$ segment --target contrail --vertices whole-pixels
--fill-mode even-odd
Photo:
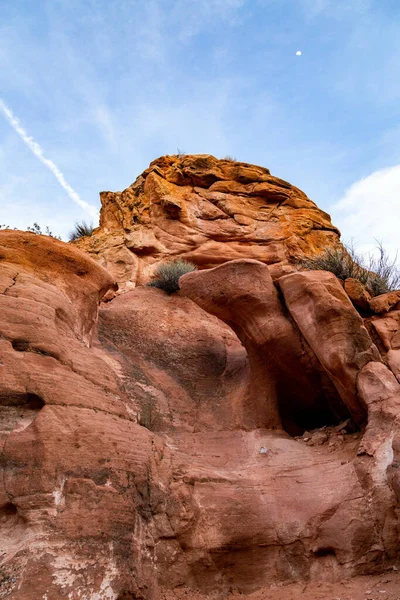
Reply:
[[[26,131],[22,126],[19,120],[7,106],[0,97],[0,108],[8,122],[32,152],[53,174],[61,186],[66,192],[72,201],[78,205],[89,214],[93,217],[97,217],[98,211],[96,208],[80,198],[77,192],[69,185],[64,176],[55,164],[54,162],[46,158],[41,147]]]

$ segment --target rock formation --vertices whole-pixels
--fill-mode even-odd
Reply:
[[[309,256],[330,245],[338,244],[339,232],[332,224],[329,216],[317,207],[302,191],[285,181],[271,175],[268,169],[249,164],[217,159],[209,155],[166,156],[153,161],[148,169],[141,174],[133,184],[122,192],[102,192],[100,196],[102,206],[99,226],[91,237],[81,239],[75,243],[88,252],[113,274],[122,290],[147,282],[157,264],[165,259],[181,256],[204,268],[211,267],[233,259],[252,258],[268,264],[274,277],[290,271],[290,264],[305,255]]]
[[[375,297],[376,311],[360,317],[349,296],[363,296],[355,284],[342,285],[330,272],[296,270],[292,263],[303,252],[315,253],[324,243],[339,243],[329,219],[298,190],[271,177],[266,169],[207,157],[159,158],[133,187],[120,194],[103,196],[102,224],[92,237],[74,245],[31,233],[0,231],[0,597],[12,600],[114,600],[174,598],[174,589],[186,589],[189,597],[225,597],[234,590],[244,594],[277,583],[337,579],[384,571],[399,561],[400,445],[400,309],[392,296]],[[188,256],[203,268],[180,278],[181,292],[169,295],[159,289],[138,285],[164,257]],[[262,220],[261,198],[273,208],[276,220]],[[250,224],[240,224],[235,215],[249,216]],[[88,247],[97,261],[76,246]],[[143,240],[142,250],[127,244]],[[118,272],[120,292],[113,300]]]

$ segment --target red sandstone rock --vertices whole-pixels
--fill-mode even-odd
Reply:
[[[113,371],[97,352],[88,347],[101,295],[114,284],[110,275],[91,259],[74,248],[50,238],[31,234],[0,232],[0,442],[1,446],[0,523],[2,578],[7,583],[8,597],[18,599],[49,598],[53,599],[87,597],[109,598],[123,592],[152,586],[152,576],[146,573],[146,543],[140,532],[140,523],[145,521],[153,485],[149,478],[152,469],[159,459],[158,448],[152,441],[152,434],[130,419],[128,399],[119,388]],[[133,563],[125,559],[130,553],[142,559],[142,571],[137,577],[132,574]],[[157,477],[157,489],[162,481]]]
[[[369,302],[371,299],[371,294],[367,291],[365,287],[359,280],[352,278],[347,278],[344,282],[344,288],[347,294],[354,305],[354,306],[366,312],[369,308]]]
[[[392,347],[396,349],[400,347],[400,311],[390,311],[390,312],[381,316],[374,316],[368,321],[372,326],[376,333],[379,337],[381,342],[386,350],[390,350]]]
[[[238,412],[241,400],[247,385],[248,363],[245,350],[231,329],[215,317],[206,313],[187,298],[177,294],[169,295],[154,287],[138,287],[108,303],[100,310],[98,329],[102,348],[106,348],[113,357],[115,370],[120,374],[132,403],[132,408],[143,424],[156,431],[200,431],[206,429],[230,429],[241,424]]]
[[[0,485],[1,593],[12,600],[111,599],[145,598],[158,600],[178,586],[191,598],[198,589],[204,595],[227,595],[232,588],[246,593],[274,583],[340,578],[384,569],[398,557],[399,384],[381,359],[362,322],[336,278],[324,272],[296,273],[280,279],[286,306],[265,264],[251,260],[237,261],[181,277],[182,292],[171,296],[153,288],[138,288],[114,299],[101,308],[95,336],[94,329],[100,297],[114,282],[100,266],[71,246],[38,235],[0,232]],[[216,179],[216,170],[193,167],[186,171],[171,167],[169,179],[218,185],[232,180]],[[366,431],[351,433],[325,426],[321,432],[312,430],[318,425],[335,425],[349,416],[344,403],[355,420],[367,419]],[[383,333],[389,352],[397,352],[395,325],[378,326],[374,316],[370,327]],[[254,174],[251,166],[242,166],[235,182],[245,186]],[[175,198],[163,199],[170,215],[185,210]],[[312,445],[288,435],[309,429]],[[248,350],[250,377],[245,352],[233,332],[217,316],[232,327]],[[270,194],[268,179],[257,189],[256,194]]]
[[[375,297],[370,300],[369,304],[370,308],[374,313],[378,314],[382,314],[387,312],[397,305],[400,299],[400,291],[393,291]]]
[[[375,336],[380,349],[381,354],[385,357],[388,365],[398,380],[400,381],[400,310],[393,310],[380,316],[374,316],[366,321],[367,326],[369,327]]]
[[[358,314],[335,276],[325,271],[297,272],[280,278],[279,283],[286,305],[304,337],[327,372],[353,417],[360,424],[365,418],[365,408],[357,396],[356,386],[357,376],[362,367],[370,361],[380,361],[380,356],[377,349],[371,340],[361,318]]]
[[[102,206],[99,226],[91,236],[80,239],[75,244],[87,251],[114,275],[121,290],[131,289],[135,285],[147,282],[160,261],[179,256],[194,262],[201,268],[214,266],[233,259],[248,258],[259,260],[271,266],[273,276],[280,276],[293,270],[293,263],[305,255],[312,255],[329,245],[339,244],[338,230],[332,225],[329,215],[322,211],[302,192],[287,182],[273,176],[263,167],[219,159],[209,155],[188,155],[184,156],[164,156],[152,162],[150,166],[132,185],[122,192],[104,192],[100,194]]]
[[[207,271],[195,271],[180,278],[181,290],[204,309],[230,324],[247,350],[250,366],[250,383],[245,402],[241,409],[243,413],[241,425],[249,428],[260,427],[280,428],[282,419],[286,429],[295,434],[307,421],[307,413],[316,427],[319,419],[323,421],[331,400],[338,417],[346,418],[348,414],[342,403],[321,376],[319,365],[314,356],[310,353],[285,313],[267,266],[257,261],[233,261]]]
[[[346,553],[356,547],[369,547],[377,559],[380,552],[377,540],[372,551],[370,532],[360,533],[364,526],[354,525],[360,510],[365,515],[368,529],[372,524],[370,511],[367,517],[363,503],[367,487],[369,496],[380,527],[390,520],[392,529],[382,546],[395,548],[398,529],[397,521],[390,516],[393,504],[392,484],[384,474],[391,463],[393,432],[398,430],[399,398],[399,385],[390,371],[380,361],[379,355],[359,317],[334,276],[323,272],[294,274],[284,277],[279,282],[289,309],[300,329],[345,400],[354,418],[362,421],[368,411],[368,424],[366,433],[357,447],[359,458],[348,457],[340,463],[357,465],[357,482],[364,481],[363,491],[353,488],[354,500],[344,500],[340,507],[319,526],[319,540],[314,542],[313,551],[316,556],[330,556],[333,561],[330,568],[341,570]],[[182,290],[202,306],[226,319],[236,331],[238,322],[250,339],[258,338],[259,352],[262,352],[262,335],[275,330],[278,334],[276,349],[279,357],[282,328],[277,324],[269,329],[264,323],[273,323],[276,313],[271,309],[274,292],[267,294],[261,272],[263,267],[247,260],[221,266],[212,270],[187,274],[180,281]],[[340,451],[344,448],[330,443],[312,447],[320,452]],[[313,481],[308,482],[310,489],[318,489],[319,473],[313,466]],[[327,562],[314,564],[310,572],[315,576],[328,566]],[[245,277],[246,271],[251,272],[257,265],[259,270],[258,277]],[[296,497],[296,504],[299,511],[303,500],[300,492]],[[352,540],[356,530],[362,536],[355,546]],[[238,288],[239,271],[245,292]],[[346,485],[356,484],[351,475]],[[246,570],[254,577],[250,566],[246,563]],[[268,447],[264,444],[262,449],[268,457]],[[251,531],[251,524],[246,520],[246,529]],[[341,444],[345,444],[345,437],[340,434]],[[223,522],[223,516],[218,514],[218,522]],[[263,522],[264,517],[259,516],[258,522]],[[288,450],[282,450],[282,459]],[[285,522],[290,521],[290,516],[286,515]],[[339,484],[335,482],[331,492]],[[252,358],[249,354],[251,368]],[[314,434],[311,439],[319,437]]]

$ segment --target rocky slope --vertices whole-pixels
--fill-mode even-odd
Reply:
[[[275,598],[287,598],[309,588],[319,599],[318,582],[384,572],[399,566],[400,434],[399,314],[398,306],[383,296],[374,300],[387,311],[361,318],[342,284],[331,273],[290,271],[291,249],[316,251],[322,239],[338,242],[335,230],[315,229],[301,240],[283,205],[277,210],[291,236],[279,240],[286,256],[279,266],[268,264],[269,243],[256,245],[265,252],[263,261],[253,259],[254,244],[243,241],[243,258],[226,262],[220,252],[214,268],[204,268],[180,278],[181,291],[170,296],[161,290],[139,285],[100,305],[101,298],[117,289],[111,274],[76,246],[29,233],[0,231],[0,598],[19,600],[111,600],[218,597],[255,592],[262,599],[261,588],[302,581]],[[110,248],[119,238],[121,251],[129,252],[149,270],[164,256],[179,253],[172,235],[166,254],[132,254],[117,227],[109,236]],[[216,183],[207,157],[191,183]],[[99,243],[99,261],[104,261],[107,232],[102,228],[82,245]],[[268,177],[266,170],[224,162],[225,166]],[[177,161],[195,161],[199,158],[163,159],[170,179]],[[187,187],[178,173],[176,187]],[[138,284],[132,273],[125,283]],[[182,217],[171,220],[180,227]]]
[[[127,289],[146,282],[160,261],[177,256],[184,257],[204,269],[233,259],[252,258],[268,264],[274,277],[290,271],[289,265],[304,255],[308,256],[327,246],[338,242],[339,232],[332,224],[329,216],[318,208],[302,191],[285,181],[271,175],[268,169],[249,164],[217,159],[209,155],[189,155],[185,156],[166,156],[153,161],[148,169],[141,174],[133,184],[122,192],[102,192],[100,196],[102,206],[99,227],[91,237],[79,240],[76,244],[97,259],[116,279],[121,289]]]

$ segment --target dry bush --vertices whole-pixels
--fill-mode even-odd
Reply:
[[[70,232],[69,237],[69,241],[74,241],[82,237],[91,236],[93,232],[94,228],[94,227],[92,223],[88,224],[84,221],[75,223],[74,230]]]
[[[309,270],[323,270],[331,272],[338,278],[342,280],[349,278],[354,278],[361,282],[375,296],[400,288],[400,271],[396,264],[396,258],[391,260],[386,250],[383,248],[382,243],[378,243],[377,247],[378,257],[370,254],[367,256],[357,253],[352,243],[338,247],[329,247],[322,253],[318,256],[301,261],[300,266]]]
[[[179,278],[185,274],[194,271],[197,267],[191,262],[182,259],[178,259],[173,261],[162,263],[158,266],[153,279],[146,286],[156,287],[164,291],[169,294],[176,292],[180,289],[179,284]]]

